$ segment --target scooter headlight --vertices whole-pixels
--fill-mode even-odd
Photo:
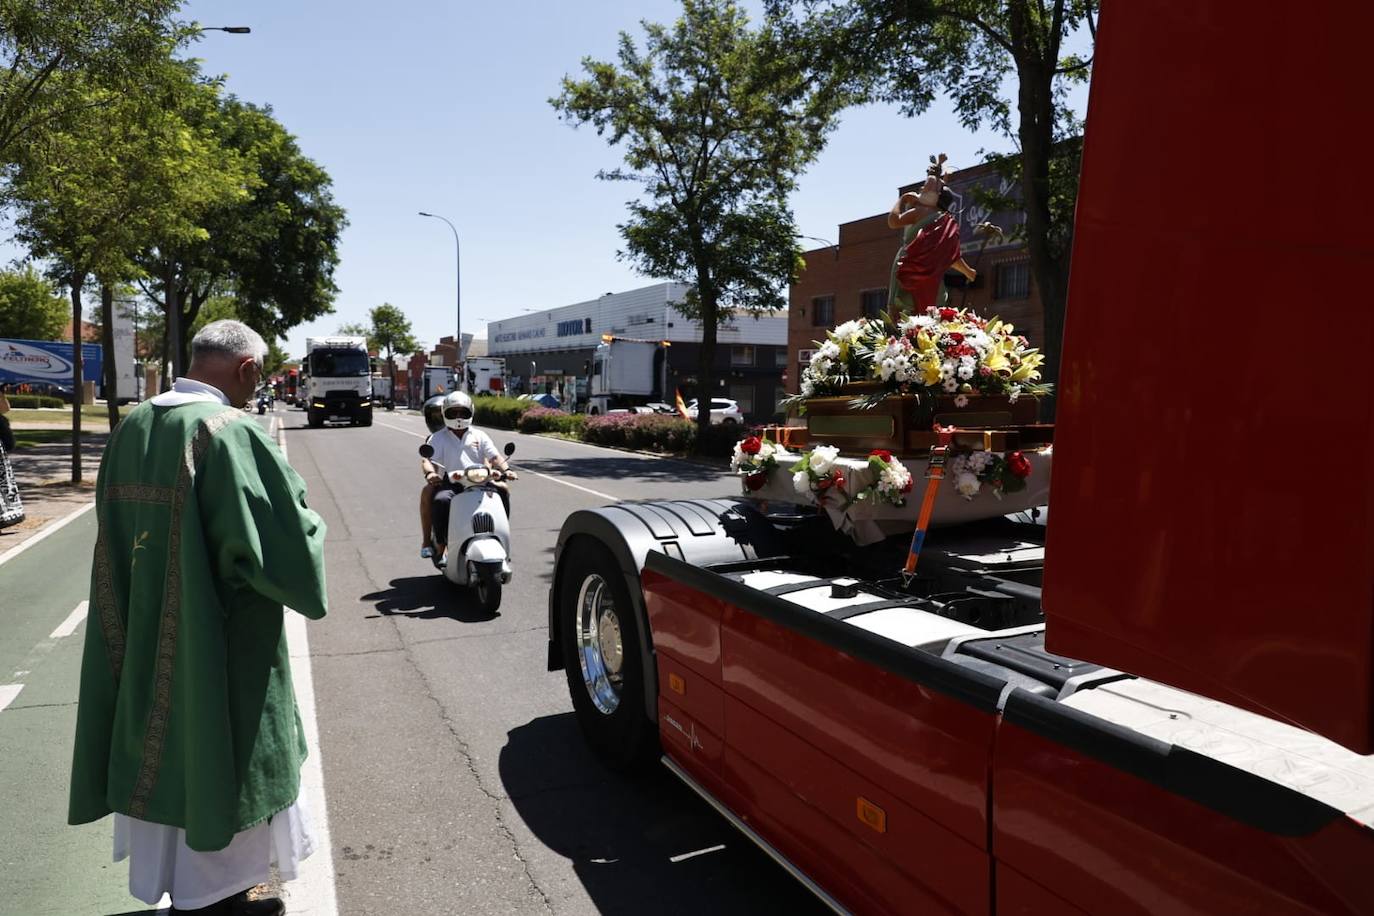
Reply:
[[[490,468],[478,466],[467,468],[464,472],[464,476],[466,481],[471,484],[483,484],[487,482],[490,477]]]

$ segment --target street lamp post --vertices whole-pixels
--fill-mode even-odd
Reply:
[[[462,357],[461,322],[461,260],[459,236],[455,227],[452,222],[443,216],[419,210],[419,216],[438,219],[446,223],[453,233],[455,241],[456,320],[456,327],[455,340],[456,352],[455,359],[459,390],[466,390],[467,386],[466,373]]]
[[[536,364],[536,360],[531,360],[530,363],[531,368],[529,382],[529,392],[532,396],[535,392],[535,384]]]
[[[196,29],[195,31],[200,32],[217,30],[233,34],[251,34],[251,28],[244,26],[202,27]]]

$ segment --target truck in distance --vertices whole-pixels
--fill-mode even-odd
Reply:
[[[633,339],[605,334],[593,353],[588,394],[587,414],[597,415],[620,409],[631,409],[666,400],[667,376],[667,341]]]
[[[338,335],[306,338],[306,353],[301,366],[301,387],[297,399],[306,408],[309,427],[321,427],[327,420],[346,420],[354,425],[371,426],[373,417],[373,394],[370,359],[366,339],[360,336]]]

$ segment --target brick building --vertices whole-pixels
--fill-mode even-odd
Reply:
[[[879,315],[886,309],[892,265],[901,245],[902,230],[887,228],[887,212],[840,224],[837,244],[805,252],[805,268],[790,290],[787,389],[796,392],[802,367],[808,362],[815,342],[837,324],[865,315]],[[963,257],[979,274],[971,285],[953,270],[945,276],[952,306],[967,306],[985,317],[997,316],[1014,324],[1036,347],[1043,343],[1043,310],[1031,276],[1028,252],[1022,242],[988,245],[984,251],[982,238],[974,235],[974,225],[989,220],[1011,235],[1025,220],[1022,211],[989,213],[973,203],[969,192],[976,186],[991,186],[1015,195],[988,164],[955,172],[948,184],[957,197],[952,211],[959,214]],[[919,182],[898,189],[898,194],[918,188]]]

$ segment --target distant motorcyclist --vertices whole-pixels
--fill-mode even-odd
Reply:
[[[421,558],[430,558],[437,551],[442,555],[447,544],[432,542],[431,530],[447,533],[450,503],[458,488],[447,482],[446,474],[476,466],[488,466],[507,471],[507,462],[486,432],[471,426],[474,410],[472,398],[465,392],[457,391],[447,394],[442,403],[443,428],[433,433],[429,440],[434,449],[433,459],[421,458],[421,469],[426,482],[421,494],[420,509],[422,532]],[[509,493],[502,487],[501,494],[508,518],[510,514]]]

